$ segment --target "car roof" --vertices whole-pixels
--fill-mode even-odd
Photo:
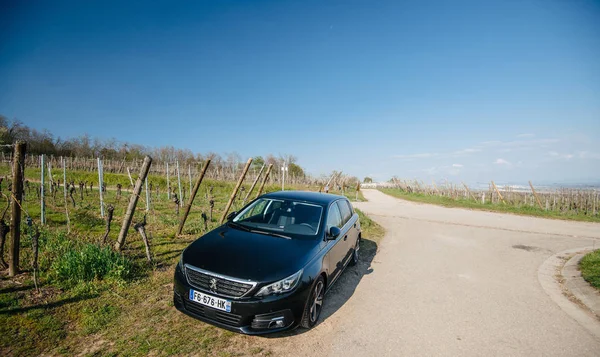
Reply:
[[[326,205],[332,202],[341,198],[346,198],[343,196],[338,195],[323,193],[307,191],[277,191],[279,192],[274,192],[263,195],[263,197],[270,198],[274,198],[289,199],[309,202],[321,204]]]

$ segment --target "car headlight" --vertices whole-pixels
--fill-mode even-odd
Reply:
[[[296,273],[286,278],[276,282],[263,287],[259,291],[255,296],[267,296],[273,294],[279,294],[283,293],[288,292],[294,289],[298,284],[302,275],[303,270],[301,270]]]

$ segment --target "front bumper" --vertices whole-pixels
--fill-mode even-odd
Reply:
[[[237,299],[226,298],[210,292],[205,293],[218,297],[227,299],[231,301],[231,313],[211,308],[195,302],[189,299],[189,289],[200,290],[190,285],[178,265],[174,277],[174,306],[180,311],[190,316],[222,328],[232,331],[250,335],[272,333],[295,328],[300,323],[310,289],[300,285],[292,292],[285,294],[260,298],[252,297]]]

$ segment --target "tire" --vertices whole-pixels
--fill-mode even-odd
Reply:
[[[360,259],[359,251],[360,249],[360,235],[357,239],[355,247],[353,250],[352,257],[349,263],[350,266],[356,266],[358,263]]]
[[[322,276],[320,275],[315,282],[308,297],[300,325],[304,328],[309,329],[315,326],[318,321],[323,306],[325,289],[324,280]]]

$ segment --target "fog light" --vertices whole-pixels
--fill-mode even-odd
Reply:
[[[294,322],[294,318],[292,313],[290,309],[285,310],[256,315],[253,319],[250,327],[254,330],[277,329],[283,329],[289,326]]]
[[[282,328],[285,326],[283,317],[280,317],[272,319],[268,326],[268,328],[272,329],[273,328]]]

